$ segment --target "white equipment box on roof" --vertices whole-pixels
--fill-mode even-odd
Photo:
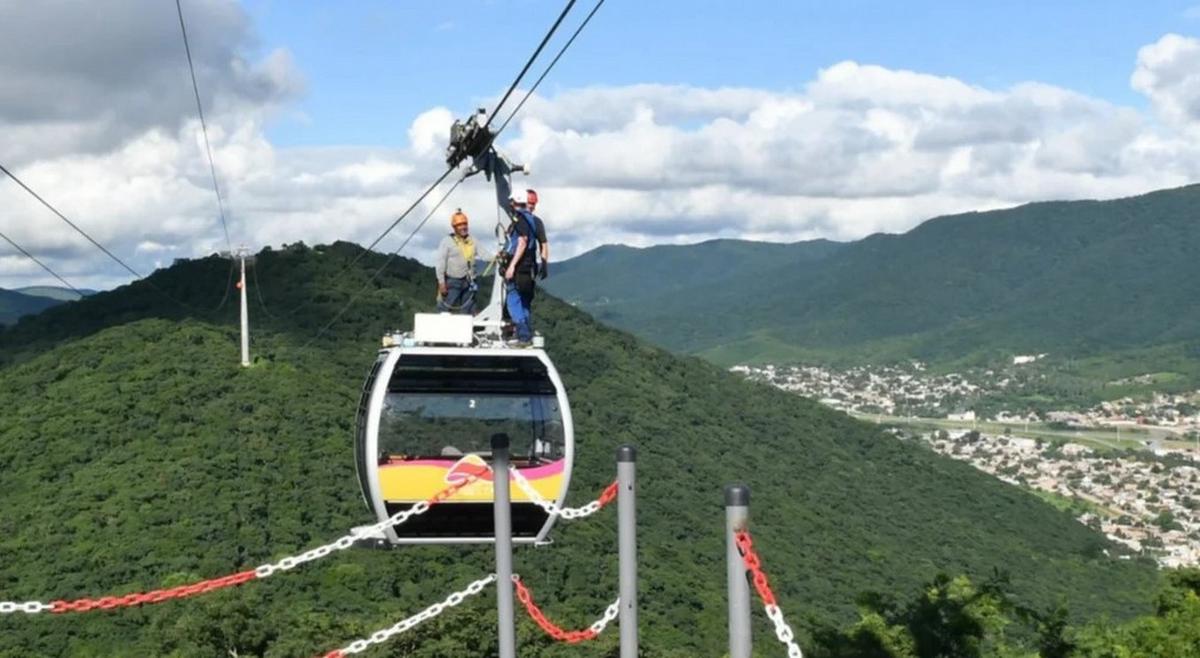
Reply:
[[[413,338],[418,344],[432,344],[470,346],[473,341],[473,316],[466,314],[434,313],[417,313],[414,317],[414,325]]]

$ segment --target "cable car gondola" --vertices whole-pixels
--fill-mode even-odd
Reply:
[[[568,492],[574,453],[573,425],[567,393],[539,335],[531,348],[510,347],[502,338],[504,293],[502,278],[496,275],[489,304],[479,315],[416,314],[412,332],[387,335],[362,391],[357,420],[355,460],[359,483],[367,505],[380,522],[474,475],[479,479],[455,491],[449,498],[400,525],[388,528],[378,540],[393,544],[418,543],[478,543],[494,541],[493,512],[494,478],[490,468],[490,438],[499,432],[509,435],[511,462],[544,500],[562,504]],[[452,167],[469,154],[473,160],[472,174],[483,170],[497,187],[497,199],[507,216],[511,172],[518,170],[492,148],[490,135],[477,115],[467,121],[468,131],[456,126],[447,158]],[[514,484],[510,482],[513,541],[519,543],[544,543],[555,519]],[[505,226],[499,225],[496,234],[502,239]]]

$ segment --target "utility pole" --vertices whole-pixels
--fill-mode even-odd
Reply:
[[[246,248],[242,245],[236,254],[240,261],[240,278],[237,286],[240,291],[241,346],[241,365],[248,368],[251,364],[249,354],[249,327],[246,282]]]

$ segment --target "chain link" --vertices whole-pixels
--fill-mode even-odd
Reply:
[[[257,578],[266,578],[280,571],[287,571],[301,565],[327,556],[336,551],[348,549],[361,539],[383,532],[389,528],[399,526],[414,517],[425,513],[434,505],[444,501],[463,488],[478,480],[478,475],[467,475],[463,480],[448,487],[427,500],[417,502],[411,508],[399,512],[384,520],[369,526],[360,527],[328,544],[314,548],[299,555],[286,557],[275,562],[262,565],[253,570]]]
[[[351,547],[359,540],[381,532],[387,528],[401,524],[413,517],[427,512],[432,506],[448,499],[461,489],[478,480],[478,475],[470,474],[462,480],[437,493],[432,497],[371,526],[362,527],[328,544],[314,548],[298,555],[285,557],[276,562],[262,565],[251,571],[245,571],[189,584],[146,592],[138,592],[117,596],[107,596],[94,599],[56,600],[49,603],[33,602],[0,602],[0,614],[24,613],[33,614],[48,611],[55,613],[84,612],[136,606],[183,598],[237,585],[285,571]]]
[[[773,623],[776,636],[779,641],[787,647],[789,658],[803,658],[802,652],[799,646],[795,641],[793,631],[788,623],[784,620],[782,612],[777,605],[766,605],[764,608],[768,617]]]
[[[590,502],[583,506],[576,508],[561,507],[556,503],[545,499],[517,468],[510,466],[509,470],[518,486],[527,497],[551,516],[557,516],[569,520],[587,517],[599,511],[616,498],[618,489],[616,480],[609,484],[602,492],[598,499]]]
[[[36,601],[29,601],[27,602],[0,602],[0,614],[24,613],[29,614],[37,614],[43,612],[53,610],[53,605]]]
[[[619,613],[620,602],[619,598],[607,607],[602,617],[583,630],[567,631],[549,620],[532,599],[531,593],[518,576],[514,575],[513,580],[516,590],[517,597],[533,620],[543,631],[556,640],[570,644],[575,644],[594,639],[603,632],[609,623],[616,619]]]
[[[801,649],[794,639],[794,632],[784,619],[782,612],[777,603],[776,597],[770,586],[768,579],[762,568],[761,559],[754,548],[752,539],[748,531],[742,530],[735,533],[735,542],[741,554],[746,569],[751,573],[752,581],[757,592],[764,605],[764,609],[768,617],[772,621],[777,639],[787,647],[789,658],[804,658]]]
[[[347,655],[361,653],[371,646],[386,642],[392,638],[438,616],[448,609],[459,605],[467,598],[478,594],[487,586],[495,581],[495,575],[493,574],[473,582],[465,588],[449,595],[445,599],[426,608],[420,612],[388,628],[377,631],[366,638],[355,640],[345,647],[325,654],[324,658],[343,658]]]
[[[589,628],[596,636],[600,635],[612,621],[616,620],[619,614],[620,602],[619,598],[607,607],[602,617],[592,624]]]

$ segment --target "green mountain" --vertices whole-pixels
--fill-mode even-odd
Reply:
[[[75,301],[84,296],[95,294],[96,290],[82,289],[78,291],[63,287],[55,286],[29,286],[16,289],[15,291],[26,295],[47,298],[62,301]]]
[[[180,263],[140,282],[52,309],[0,332],[0,475],[0,601],[50,600],[146,590],[239,571],[325,543],[368,519],[356,487],[351,440],[358,393],[384,331],[410,324],[411,312],[433,308],[432,275],[415,261],[394,260],[374,284],[363,285],[385,258],[370,253],[340,279],[337,275],[360,248],[342,243],[310,249],[302,245],[258,254],[253,368],[239,368],[235,309],[224,295],[228,263],[215,257]],[[639,447],[639,521],[642,637],[645,656],[721,655],[726,650],[722,485],[741,480],[752,486],[752,530],[782,604],[810,656],[829,655],[815,639],[858,619],[857,603],[866,591],[908,596],[941,572],[985,578],[998,570],[1010,574],[1012,594],[1024,605],[1045,610],[1064,603],[1078,618],[1124,618],[1149,610],[1158,575],[1148,561],[1116,559],[1121,550],[1078,522],[1015,487],[806,400],[740,379],[700,360],[674,356],[605,326],[553,298],[541,297],[536,321],[570,392],[579,442],[571,505],[592,499],[613,476],[615,446],[630,441]],[[491,552],[483,548],[410,547],[394,550],[351,549],[289,572],[230,590],[131,610],[69,615],[0,615],[0,656],[313,656],[390,625],[490,571]],[[616,594],[615,518],[607,511],[590,519],[558,525],[550,547],[518,550],[516,567],[550,617],[569,629],[587,626]],[[494,615],[490,592],[401,637],[370,655],[451,656],[495,654]],[[582,647],[554,644],[524,618],[517,629],[523,657],[615,656],[616,630]],[[309,340],[361,289],[352,311],[317,341]],[[770,643],[769,624],[755,612],[759,642]]]
[[[0,325],[6,325],[14,323],[21,317],[40,313],[41,311],[61,303],[61,301],[41,296],[31,295],[16,291],[0,289]]]
[[[620,245],[605,245],[572,259],[552,265],[552,276],[546,280],[546,288],[574,305],[603,312],[611,309],[618,315],[626,308],[642,306],[653,307],[676,297],[702,294],[705,289],[724,288],[733,272],[742,280],[792,264],[816,262],[836,252],[843,245],[832,241],[820,240],[786,244],[719,239],[692,245],[663,245],[645,248],[637,248]]]
[[[938,217],[902,235],[875,235],[840,247],[823,259],[791,263],[755,272],[756,286],[736,275],[645,303],[635,301],[615,308],[581,298],[580,307],[669,349],[702,355],[718,362],[840,358],[892,360],[908,358],[943,361],[1028,353],[1082,356],[1140,351],[1144,361],[1172,362],[1200,356],[1200,307],[1184,302],[1200,296],[1200,262],[1188,247],[1200,240],[1200,185],[1116,200],[1036,203],[1005,210]],[[582,266],[591,259],[586,255],[562,265],[578,278],[597,278],[601,273]],[[566,299],[576,299],[576,286],[566,279],[553,288]],[[645,262],[629,266],[629,277],[649,269]],[[655,288],[654,278],[643,277],[643,287]]]

